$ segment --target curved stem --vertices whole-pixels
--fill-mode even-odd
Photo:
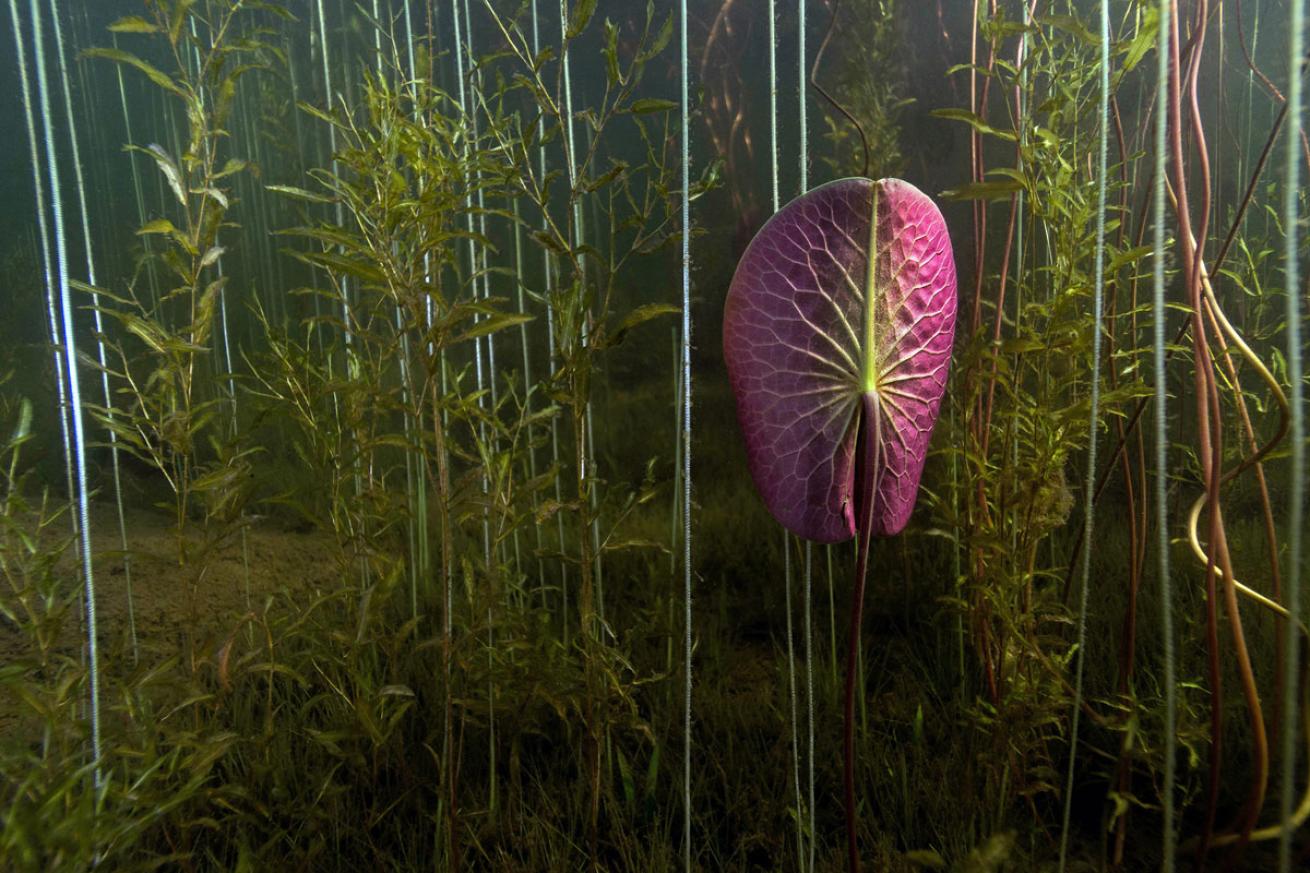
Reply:
[[[1251,715],[1257,762],[1257,772],[1237,840],[1239,847],[1250,839],[1267,788],[1268,746],[1263,718],[1238,613],[1236,595],[1240,593],[1278,611],[1272,601],[1238,581],[1233,574],[1225,534],[1218,523],[1221,516],[1215,497],[1219,487],[1255,467],[1263,484],[1263,475],[1259,466],[1262,459],[1286,437],[1291,411],[1286,395],[1276,379],[1228,320],[1220,306],[1204,263],[1200,263],[1198,277],[1203,295],[1202,308],[1216,326],[1223,356],[1228,363],[1241,416],[1246,424],[1251,442],[1255,441],[1225,337],[1232,343],[1269,389],[1280,411],[1279,426],[1273,437],[1225,474],[1214,469],[1213,486],[1197,498],[1189,513],[1187,527],[1189,543],[1195,556],[1225,584],[1225,596],[1244,692]],[[1212,515],[1209,551],[1201,546],[1198,532],[1200,511],[1207,505],[1211,505]],[[1276,544],[1270,522],[1266,533],[1276,557]],[[1170,187],[1169,193],[1176,207],[1177,201]],[[1188,241],[1194,247],[1196,240],[1189,236]],[[1262,489],[1266,502],[1268,490]],[[1275,580],[1277,575],[1275,556]]]
[[[1297,830],[1310,816],[1310,729],[1305,734],[1305,755],[1307,763],[1306,785],[1297,807],[1281,822],[1251,831],[1238,831],[1212,836],[1208,842],[1209,848],[1219,848],[1234,844],[1265,841],[1280,838]],[[1291,621],[1303,637],[1310,640],[1310,630],[1283,605],[1235,582],[1236,589],[1279,617]],[[1303,724],[1310,726],[1310,700],[1307,696],[1306,670],[1303,662],[1300,686],[1302,690],[1300,710]],[[1182,852],[1191,852],[1199,849],[1200,839],[1192,839],[1178,848]],[[1198,509],[1194,507],[1192,512],[1197,513]]]
[[[1208,350],[1200,317],[1200,297],[1196,282],[1199,276],[1196,266],[1197,252],[1193,242],[1183,143],[1181,42],[1178,11],[1176,2],[1170,32],[1172,43],[1168,81],[1168,119],[1171,155],[1177,195],[1175,208],[1179,229],[1179,245],[1191,314],[1194,363],[1193,378],[1196,396],[1198,451],[1207,491],[1211,493],[1212,517],[1217,499],[1217,478],[1214,474],[1213,452],[1215,447],[1210,417],[1210,385],[1207,378]],[[1219,657],[1217,589],[1213,561],[1207,561],[1206,584],[1206,635],[1210,686],[1210,750],[1208,784],[1201,844],[1201,856],[1207,851],[1217,809],[1220,770],[1222,763],[1222,706],[1223,694]]]
[[[1272,150],[1287,115],[1286,103],[1271,126],[1260,155],[1250,176],[1247,187],[1231,222],[1227,233],[1209,268],[1210,276],[1218,274],[1254,199],[1254,192],[1262,176]],[[1107,484],[1114,465],[1126,448],[1128,438],[1138,432],[1138,427],[1152,397],[1141,398],[1125,422],[1123,430],[1110,454],[1110,462],[1101,471],[1095,489],[1094,500],[1098,503]],[[1084,544],[1080,530],[1075,538],[1067,565],[1069,569],[1064,584],[1066,595],[1072,582],[1072,573]],[[1185,319],[1173,340],[1173,347],[1179,346],[1188,333],[1192,323]],[[1175,351],[1172,347],[1167,350],[1165,358],[1166,363],[1172,360]],[[1310,66],[1304,63],[1301,68],[1302,76]]]
[[[869,150],[868,141],[863,127],[853,114],[849,111],[819,84],[817,77],[818,69],[834,32],[840,4],[840,0],[833,0],[828,29],[812,64],[809,79],[811,86],[854,126],[860,138],[863,156],[862,176],[867,178],[869,173]]]

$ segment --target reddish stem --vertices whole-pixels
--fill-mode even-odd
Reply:
[[[863,605],[877,489],[875,472],[880,469],[882,462],[880,403],[876,394],[867,393],[862,396],[863,406],[860,461],[863,469],[858,471],[858,546],[855,585],[853,595],[845,687],[844,728],[844,790],[849,868],[852,873],[858,873],[860,866],[856,820],[854,725],[855,681],[857,676]]]

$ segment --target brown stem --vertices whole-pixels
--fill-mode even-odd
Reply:
[[[1140,539],[1146,535],[1142,531],[1139,536],[1136,478],[1133,458],[1129,452],[1121,454],[1129,539],[1129,596],[1121,635],[1119,659],[1119,693],[1125,700],[1129,696],[1134,668],[1138,597],[1141,583]],[[1110,101],[1118,151],[1121,184],[1119,208],[1121,214],[1129,215],[1129,156],[1118,99],[1111,94]],[[1131,766],[1129,751],[1129,734],[1125,731],[1116,765],[1115,786],[1122,797],[1130,790]],[[1112,865],[1117,868],[1122,865],[1127,834],[1128,812],[1126,808],[1117,818],[1112,853]],[[1114,289],[1108,296],[1108,320],[1112,325],[1118,316],[1119,281],[1115,276],[1108,287]],[[1113,361],[1117,347],[1115,330],[1109,330],[1106,361]],[[1119,387],[1118,370],[1111,364],[1105,369],[1112,392]],[[1115,245],[1123,249],[1128,222],[1120,222]],[[1130,286],[1130,313],[1135,313],[1137,284],[1135,274]],[[1125,436],[1122,418],[1114,416],[1114,424],[1121,441]],[[1137,222],[1137,246],[1145,230],[1145,221]],[[1134,314],[1130,336],[1136,338]]]
[[[999,345],[1003,320],[1006,285],[1016,226],[1018,207],[1018,198],[1012,194],[1010,201],[1010,212],[998,286],[992,333],[992,342],[994,346]],[[986,457],[989,449],[990,439],[990,425],[993,413],[999,362],[999,356],[993,356],[988,382],[987,397],[982,422],[982,456]]]
[[[1206,313],[1220,349],[1222,362],[1232,387],[1231,392],[1252,457],[1257,458],[1252,465],[1256,478],[1261,505],[1264,533],[1268,549],[1273,600],[1278,601],[1282,599],[1281,575],[1278,557],[1278,543],[1270,495],[1263,465],[1258,459],[1261,454],[1261,448],[1255,432],[1238,373],[1229,344],[1216,318],[1216,314],[1207,300]],[[1283,645],[1286,626],[1282,616],[1275,615],[1276,656],[1274,675],[1275,701],[1271,725],[1274,730],[1269,739],[1270,745],[1275,746],[1282,705]]]
[[[1286,103],[1273,123],[1227,234],[1209,269],[1209,275],[1218,275],[1254,198],[1254,192],[1261,178],[1287,113],[1287,108]],[[1139,400],[1124,426],[1124,434],[1119,439],[1110,454],[1110,461],[1098,476],[1093,495],[1094,505],[1098,505],[1116,462],[1125,450],[1127,437],[1134,434],[1141,438],[1139,424],[1151,399],[1146,397]],[[1076,565],[1083,546],[1081,529],[1076,535],[1070,553],[1064,585],[1066,598],[1071,583],[1073,569]],[[1191,326],[1191,321],[1184,321],[1173,340],[1172,346],[1177,347],[1188,334]],[[1172,360],[1175,350],[1171,347],[1166,354],[1166,363]],[[1144,211],[1150,198],[1142,204]]]
[[[856,583],[853,597],[845,683],[844,714],[844,794],[848,848],[849,871],[859,873],[860,863],[858,848],[854,767],[854,719],[855,679],[857,674],[865,581],[871,537],[866,529],[860,531],[856,573]]]
[[[590,859],[593,870],[599,868],[599,813],[601,794],[601,738],[604,728],[599,722],[597,702],[599,693],[596,665],[598,636],[594,598],[593,555],[590,533],[591,519],[586,433],[585,425],[587,388],[582,376],[574,375],[573,431],[575,448],[576,498],[578,504],[580,579],[579,607],[582,634],[586,698],[584,702],[584,716],[587,732],[585,748],[590,785],[589,826]]]
[[[453,563],[453,540],[449,510],[450,484],[448,457],[439,391],[440,377],[430,378],[431,394],[431,412],[437,468],[437,500],[441,545],[441,564],[443,611],[442,653],[444,676],[443,733],[446,745],[447,757],[444,766],[448,792],[447,826],[452,871],[460,870],[460,854],[458,838],[457,785],[456,746],[452,733],[452,664],[451,637],[453,625],[451,587]]]
[[[859,472],[858,497],[858,544],[856,574],[852,605],[845,685],[844,718],[844,787],[849,871],[859,873],[860,865],[856,816],[854,726],[855,680],[857,676],[863,604],[877,490],[876,471],[880,469],[882,461],[881,404],[876,394],[867,393],[862,396],[863,410],[859,456],[862,468]]]
[[[1172,15],[1170,66],[1168,81],[1169,142],[1177,201],[1176,212],[1179,228],[1179,245],[1191,314],[1194,363],[1193,378],[1197,402],[1196,406],[1198,450],[1208,493],[1216,483],[1213,473],[1213,449],[1208,400],[1209,390],[1205,369],[1208,353],[1200,317],[1200,295],[1193,278],[1199,279],[1195,248],[1190,245],[1192,234],[1184,155],[1181,98],[1182,79],[1178,5],[1175,0]],[[1217,807],[1220,771],[1222,763],[1222,676],[1220,672],[1216,582],[1213,564],[1208,562],[1206,573],[1206,633],[1210,684],[1210,751],[1205,813],[1198,862],[1203,864],[1213,828]]]
[[[861,176],[867,178],[869,174],[869,148],[867,138],[862,125],[850,112],[819,84],[817,75],[820,64],[833,35],[841,0],[833,0],[829,23],[826,34],[814,59],[811,69],[809,79],[811,86],[854,126],[860,138],[863,152],[863,164]]]
[[[1194,35],[1195,51],[1191,53],[1188,66],[1189,114],[1201,177],[1201,203],[1198,230],[1193,236],[1182,143],[1181,69],[1175,52],[1170,78],[1170,114],[1180,241],[1191,313],[1197,412],[1198,450],[1207,492],[1211,549],[1207,554],[1206,578],[1207,600],[1207,632],[1211,681],[1211,750],[1205,822],[1197,863],[1203,864],[1212,832],[1217,805],[1221,763],[1222,721],[1222,691],[1219,668],[1217,617],[1217,565],[1222,565],[1225,580],[1224,595],[1245,698],[1250,712],[1255,758],[1255,775],[1241,819],[1238,849],[1248,840],[1263,802],[1267,781],[1268,755],[1262,714],[1240,622],[1219,495],[1222,464],[1222,433],[1218,390],[1204,322],[1201,284],[1211,182],[1207,146],[1199,109],[1196,83],[1204,44],[1208,0],[1198,0]],[[1173,44],[1178,45],[1178,18],[1174,16]]]
[[[974,201],[972,205],[974,224],[974,302],[970,324],[970,335],[976,335],[981,323],[981,313],[985,267],[985,245],[987,233],[987,214],[985,201]],[[991,80],[990,74],[984,81],[980,101],[977,86],[977,54],[979,33],[978,4],[974,3],[971,37],[970,111],[985,119]],[[985,605],[975,616],[979,638],[979,650],[982,654],[984,673],[991,700],[999,700],[1000,689],[995,662],[989,645],[988,618]],[[970,370],[965,379],[965,397],[975,398],[969,424],[973,446],[983,446],[986,438],[981,394],[975,397],[975,374]],[[973,488],[974,496],[970,501],[966,518],[972,533],[985,524],[990,515],[984,480],[979,476]],[[975,129],[970,133],[970,153],[971,181],[982,181],[983,165],[981,134]],[[984,556],[976,546],[971,557],[974,580],[981,580],[984,575]],[[987,69],[989,73],[994,69],[997,54],[995,42],[988,46]],[[996,14],[996,1],[990,0],[989,8],[992,14]]]

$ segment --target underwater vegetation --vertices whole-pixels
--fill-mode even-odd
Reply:
[[[859,869],[854,791],[854,687],[866,574],[873,533],[892,535],[904,529],[915,502],[929,440],[944,391],[957,305],[955,268],[944,220],[927,196],[902,180],[851,179],[828,183],[797,198],[771,218],[743,256],[728,292],[724,317],[724,352],[755,482],[775,518],[800,537],[822,543],[838,542],[859,534],[845,690],[844,771],[850,867]]]
[[[678,0],[295,0],[9,0],[0,66],[0,191],[0,868],[18,870],[1010,870],[1297,870],[1310,862],[1310,691],[1307,615],[1305,376],[1310,146],[1303,121],[1306,0]]]

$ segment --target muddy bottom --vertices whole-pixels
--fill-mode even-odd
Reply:
[[[132,657],[132,624],[141,651],[173,654],[189,630],[198,637],[227,633],[249,611],[261,612],[268,598],[280,592],[313,592],[331,584],[337,577],[332,538],[319,532],[288,529],[284,524],[258,516],[248,517],[244,538],[238,530],[220,542],[206,560],[203,574],[180,564],[173,517],[151,509],[128,509],[125,514],[128,554],[123,553],[117,513],[112,503],[92,504],[91,523],[97,633],[102,669],[114,667],[104,662]],[[56,638],[56,652],[81,658],[85,639],[84,624],[85,602],[74,544],[70,543],[54,567],[56,575],[76,599]],[[9,618],[0,618],[0,664],[17,664],[34,657],[33,643]],[[71,539],[70,519],[63,517],[46,529],[42,543],[54,548],[60,537]],[[0,694],[0,732],[13,724],[15,701]],[[14,592],[5,589],[0,595],[12,603]]]

